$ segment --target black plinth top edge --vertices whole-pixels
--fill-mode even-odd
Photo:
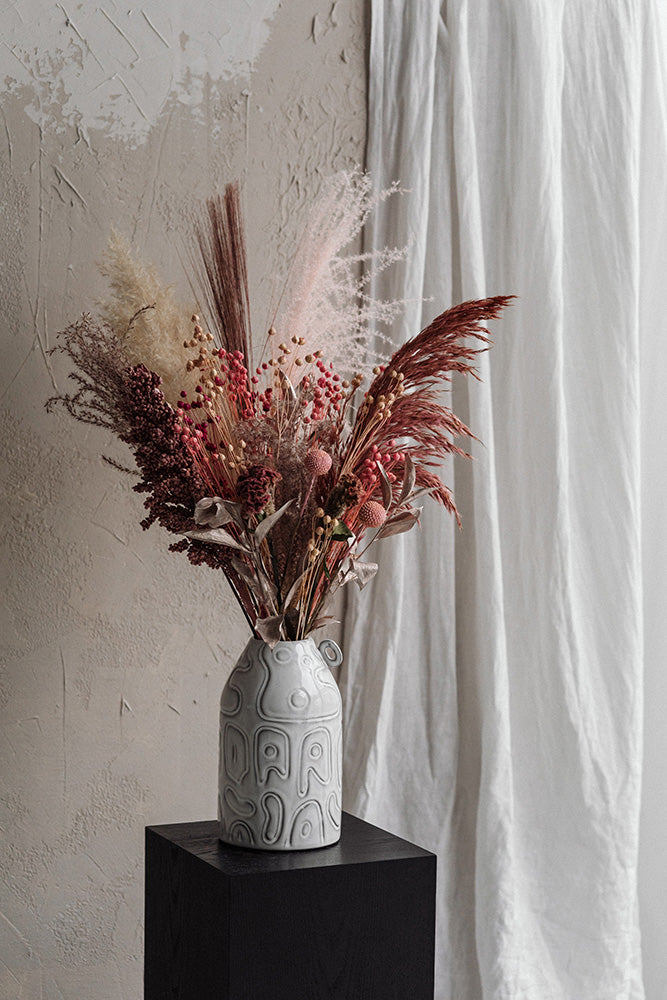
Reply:
[[[256,851],[226,845],[218,840],[217,821],[209,821],[151,826],[146,828],[150,833],[158,836],[185,850],[228,875],[265,874],[272,871],[285,871],[357,864],[435,857],[432,853],[347,813],[343,813],[341,837],[338,843],[324,848],[283,852]]]

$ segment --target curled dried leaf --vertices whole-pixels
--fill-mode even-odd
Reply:
[[[404,476],[401,490],[398,501],[398,507],[407,501],[414,488],[416,480],[416,469],[414,464],[408,452],[405,457]]]
[[[341,568],[338,572],[337,579],[339,586],[343,586],[350,582],[356,582],[360,589],[364,588],[376,574],[378,570],[378,564],[368,562],[364,562],[352,556]]]
[[[261,639],[265,641],[269,647],[273,649],[277,643],[282,637],[282,628],[284,621],[284,615],[280,614],[262,619],[258,619],[255,624],[255,629]]]
[[[290,505],[294,502],[294,497],[282,505],[278,510],[271,514],[261,521],[255,530],[253,537],[256,545],[260,545],[269,532],[283,515]]]
[[[252,586],[256,584],[256,572],[238,557],[231,557],[230,562],[235,571],[248,583]]]
[[[208,530],[196,530],[185,533],[185,537],[193,540],[223,545],[247,553],[250,551],[247,546],[237,540],[228,532],[222,528],[216,528]]]
[[[353,578],[361,591],[374,577],[378,571],[378,563],[364,562],[355,558],[351,558],[351,571],[354,575]]]
[[[376,461],[376,466],[380,474],[381,487],[383,499],[383,504],[386,510],[390,509],[392,503],[393,495],[392,487],[387,474],[381,463]]]
[[[402,512],[387,520],[382,526],[375,537],[375,540],[409,531],[418,521],[423,508],[420,507],[415,510],[410,510]]]
[[[223,499],[219,497],[203,497],[196,503],[194,514],[194,519],[196,524],[205,526],[209,528],[216,528],[221,527],[234,519],[232,514],[228,509]]]
[[[340,521],[331,533],[332,540],[339,541],[343,541],[347,540],[349,544],[353,544],[355,539],[355,535],[345,522]]]
[[[222,503],[227,511],[230,513],[233,520],[240,529],[245,530],[246,525],[243,516],[243,504],[239,502],[223,499]]]

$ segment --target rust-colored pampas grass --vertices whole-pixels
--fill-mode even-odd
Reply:
[[[429,490],[432,496],[458,518],[451,492],[429,468],[438,465],[450,454],[467,455],[453,438],[474,435],[442,402],[442,388],[456,372],[477,377],[473,363],[476,356],[490,344],[487,331],[481,324],[496,317],[511,300],[512,296],[497,296],[481,300],[464,302],[439,315],[420,333],[397,350],[377,374],[369,389],[353,430],[344,462],[344,472],[361,473],[374,448],[385,452],[392,440],[403,440],[402,452],[409,456],[415,468],[417,485]],[[395,462],[394,474],[404,475],[405,459]]]

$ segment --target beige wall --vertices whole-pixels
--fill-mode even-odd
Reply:
[[[235,176],[244,184],[256,331],[265,321],[273,278],[285,263],[299,208],[308,205],[323,175],[362,161],[365,130],[365,30],[362,0],[280,0],[165,3],[153,0],[133,10],[112,0],[102,5],[23,0],[4,15],[0,70],[4,83],[0,122],[0,264],[2,443],[2,572],[7,583],[0,612],[0,950],[0,999],[133,1000],[142,995],[143,825],[210,818],[215,814],[218,698],[227,673],[247,639],[246,627],[219,575],[167,552],[168,537],[158,528],[140,531],[141,501],[126,479],[100,461],[101,451],[123,458],[123,449],[105,433],[44,412],[44,399],[65,386],[63,363],[47,354],[57,331],[91,305],[105,287],[95,268],[112,225],[132,238],[139,252],[186,294],[187,285],[180,262],[190,208]]]

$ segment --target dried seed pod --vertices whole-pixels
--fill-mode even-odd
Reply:
[[[321,449],[313,449],[307,453],[304,459],[304,468],[313,476],[319,477],[324,475],[330,470],[332,463],[332,458],[328,453]]]
[[[385,522],[387,515],[385,508],[378,501],[368,500],[361,507],[359,511],[359,520],[365,525],[369,527],[379,527]]]

